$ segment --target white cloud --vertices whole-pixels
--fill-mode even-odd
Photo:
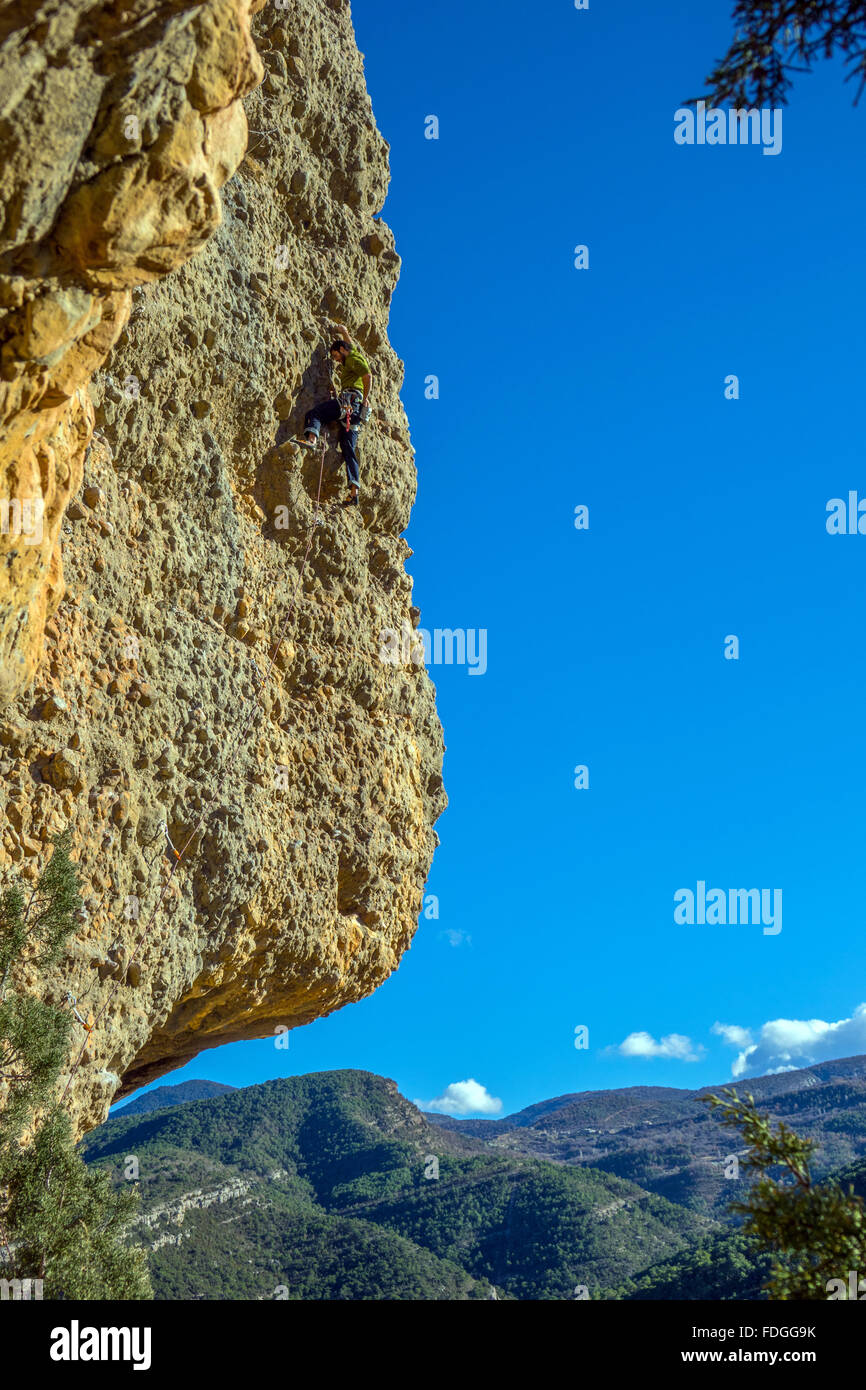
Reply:
[[[471,946],[472,939],[470,935],[460,930],[452,929],[448,929],[440,933],[440,936],[446,938],[451,946],[457,948],[464,944]]]
[[[689,1037],[674,1033],[667,1035],[656,1041],[649,1032],[640,1031],[629,1034],[615,1050],[625,1057],[664,1058],[675,1059],[689,1062],[698,1060],[705,1049],[701,1046],[695,1047]]]
[[[752,1034],[749,1030],[738,1025],[728,1025],[717,1022],[712,1025],[711,1032],[721,1037],[726,1044],[744,1049],[752,1045],[754,1041]]]
[[[763,1024],[755,1042],[749,1030],[727,1025],[715,1025],[713,1031],[719,1033],[728,1043],[741,1049],[732,1066],[732,1076],[773,1074],[816,1064],[821,1061],[842,1058],[866,1052],[866,1002],[856,1008],[852,1017],[832,1023],[821,1020],[776,1019]]]
[[[435,1111],[451,1115],[486,1114],[495,1114],[502,1110],[502,1100],[490,1095],[484,1086],[473,1079],[448,1084],[442,1095],[430,1101],[417,1100],[413,1102],[422,1110]]]

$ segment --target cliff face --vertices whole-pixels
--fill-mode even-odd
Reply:
[[[142,0],[116,5],[84,0],[11,0],[0,11],[0,206],[3,222],[0,238],[0,474],[3,500],[21,503],[19,512],[0,516],[0,699],[5,700],[31,680],[39,664],[45,615],[55,607],[63,589],[58,533],[65,505],[78,487],[93,418],[85,387],[128,319],[131,288],[153,280],[182,264],[214,231],[220,220],[219,186],[233,173],[244,153],[247,121],[239,98],[256,86],[263,72],[249,32],[249,0],[171,0],[155,6]]]
[[[5,809],[0,876],[34,878],[46,857],[48,836],[71,824],[88,908],[76,946],[50,986],[58,1002],[69,990],[96,1024],[68,1095],[82,1127],[102,1120],[110,1100],[217,1044],[295,1027],[369,993],[394,969],[414,932],[442,805],[441,735],[427,673],[380,662],[380,632],[414,618],[403,531],[415,493],[415,468],[399,393],[403,369],[386,340],[387,311],[400,266],[389,229],[375,218],[388,188],[387,147],[375,127],[347,7],[341,0],[286,0],[249,20],[245,0],[107,4],[68,0],[37,9],[8,5],[0,18],[4,60],[14,80],[0,117],[6,221],[2,261],[0,498],[44,500],[41,541],[22,507],[0,537],[0,771]],[[329,393],[323,321],[344,321],[374,362],[374,419],[362,435],[362,509],[340,509],[345,482],[336,447],[326,457],[321,524],[312,527],[319,461],[285,444],[313,400]],[[167,891],[172,855],[200,827]]]

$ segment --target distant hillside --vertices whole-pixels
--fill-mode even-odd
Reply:
[[[725,1232],[702,1237],[695,1246],[659,1262],[604,1296],[629,1301],[758,1300],[764,1298],[763,1287],[769,1277],[771,1262],[769,1255],[757,1255],[748,1239],[741,1234]]]
[[[494,1152],[469,1136],[432,1125],[397,1090],[395,1083],[362,1071],[339,1071],[275,1081],[166,1109],[118,1115],[87,1136],[82,1147],[88,1161],[108,1168],[120,1183],[128,1154],[138,1158],[143,1214],[136,1234],[149,1245],[156,1296],[166,1299],[475,1299],[479,1298],[570,1299],[582,1284],[592,1297],[634,1282],[651,1265],[687,1251],[715,1230],[712,1223],[620,1177],[586,1167],[569,1167],[513,1153]]]
[[[135,1234],[149,1246],[156,1294],[162,1299],[361,1300],[571,1299],[580,1285],[595,1299],[641,1300],[758,1299],[769,1268],[733,1226],[727,1206],[745,1187],[723,1177],[723,1159],[738,1145],[700,1102],[701,1092],[652,1087],[577,1093],[538,1103],[500,1121],[463,1121],[423,1114],[400,1095],[394,1082],[361,1071],[340,1071],[293,1078],[239,1090],[196,1081],[148,1093],[85,1138],[86,1160],[107,1167],[119,1183],[129,1154],[137,1157],[143,1209]],[[767,1110],[819,1144],[815,1170],[842,1179],[866,1197],[866,1057],[738,1083]],[[193,1101],[189,1089],[198,1085],[219,1093]]]
[[[432,1124],[483,1143],[488,1150],[599,1170],[618,1175],[689,1209],[727,1221],[727,1206],[732,1199],[731,1182],[724,1177],[724,1160],[737,1140],[719,1127],[700,1097],[734,1084],[742,1095],[751,1092],[764,1109],[819,1145],[814,1170],[820,1178],[866,1155],[866,1057],[860,1056],[784,1073],[691,1090],[647,1086],[570,1094],[535,1104],[514,1115],[496,1120],[463,1120],[432,1114],[426,1117]]]
[[[235,1091],[237,1088],[220,1083],[204,1080],[193,1079],[173,1086],[161,1086],[150,1090],[112,1111],[112,1118],[143,1113],[213,1097]]]

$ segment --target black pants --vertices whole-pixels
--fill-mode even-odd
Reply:
[[[305,416],[305,431],[319,436],[322,426],[328,426],[336,423],[340,424],[338,436],[341,451],[346,468],[347,478],[350,485],[359,486],[359,462],[356,451],[360,411],[363,399],[360,393],[351,392],[351,402],[350,429],[346,428],[347,406],[336,398],[316,404]]]

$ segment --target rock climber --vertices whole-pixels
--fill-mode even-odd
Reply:
[[[339,395],[315,405],[305,416],[304,431],[296,437],[296,442],[305,448],[314,449],[318,446],[322,426],[339,425],[339,443],[345,464],[350,493],[343,506],[359,505],[359,463],[356,451],[359,428],[370,419],[370,403],[373,375],[369,362],[353,343],[344,325],[337,325],[336,331],[339,335],[331,344],[329,354],[333,362],[340,367]]]

